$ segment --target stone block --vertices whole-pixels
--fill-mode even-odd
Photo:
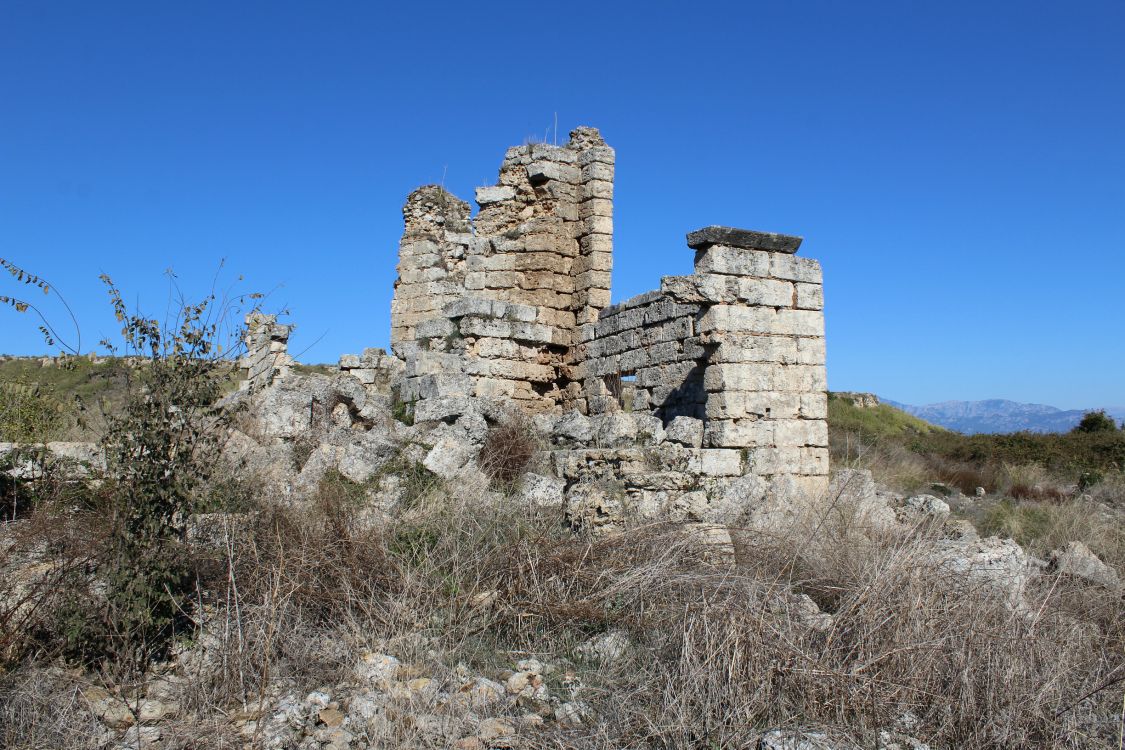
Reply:
[[[349,374],[359,380],[359,382],[366,385],[375,383],[376,377],[376,370],[371,368],[354,368],[349,370]]]
[[[740,476],[742,472],[742,463],[740,451],[729,449],[702,449],[700,453],[700,471],[704,476],[719,477]]]
[[[613,202],[609,200],[593,198],[579,203],[577,209],[579,218],[584,219],[594,216],[613,217]]]
[[[516,191],[513,187],[507,186],[491,186],[489,187],[480,187],[476,188],[475,195],[477,203],[481,206],[489,205],[505,201],[511,200],[516,196]]]
[[[427,399],[417,402],[414,407],[414,420],[416,424],[447,420],[452,419],[467,413],[471,413],[474,409],[471,399],[467,395]]]
[[[636,385],[643,388],[650,388],[662,385],[674,386],[687,380],[691,377],[700,373],[700,366],[693,362],[682,362],[662,363],[656,366],[644,368],[637,370]]]
[[[448,373],[446,374],[435,374],[406,378],[401,387],[401,396],[404,401],[414,401],[422,399],[435,399],[445,397],[462,397],[470,394],[472,379],[467,375],[459,373]]]
[[[595,215],[582,220],[582,232],[587,235],[592,234],[599,234],[612,235],[613,231],[613,219],[609,216],[599,216]]]
[[[414,377],[432,374],[444,374],[460,372],[463,360],[460,355],[456,354],[440,352],[418,352],[407,364],[406,377]]]
[[[773,389],[774,372],[777,368],[773,364],[759,363],[743,363],[741,364],[716,364],[708,366],[703,378],[704,387],[711,392],[736,391],[769,391]]]
[[[613,196],[613,182],[609,181],[594,180],[583,183],[584,195],[586,199],[596,198],[612,200]]]
[[[770,275],[776,278],[805,283],[822,284],[822,274],[820,265],[816,260],[799,257],[773,254],[770,259]]]
[[[533,322],[544,325],[564,329],[569,332],[574,329],[576,325],[576,315],[572,312],[552,309],[543,307],[538,309],[537,319]]]
[[[535,348],[521,346],[518,342],[507,339],[485,338],[479,341],[477,345],[476,354],[481,357],[495,359],[526,359],[535,354]]]
[[[357,368],[361,366],[361,364],[359,355],[351,354],[345,354],[340,357],[338,366],[342,369],[346,369]]]
[[[800,364],[813,365],[824,365],[826,361],[826,354],[825,339],[820,337],[813,337],[809,338],[796,338],[797,352],[796,362]]]
[[[493,378],[477,378],[473,381],[472,390],[472,395],[478,398],[499,399],[516,397],[519,390],[520,382],[512,380]]]
[[[713,349],[710,361],[714,363],[749,363],[758,362],[795,363],[799,361],[799,340],[791,337],[765,335],[721,336]]]
[[[561,146],[544,143],[537,143],[529,145],[531,160],[536,161],[544,160],[572,164],[578,162],[578,155],[574,150]]]
[[[800,414],[800,400],[798,394],[777,393],[772,391],[758,392],[728,391],[709,394],[706,406],[706,417],[713,419],[741,419],[745,418],[771,420],[796,419]]]
[[[443,338],[453,334],[457,329],[456,325],[452,321],[447,318],[442,317],[421,322],[415,328],[415,339],[432,338]]]
[[[828,438],[826,421],[820,420],[785,419],[776,421],[774,427],[774,444],[779,447],[793,446],[798,447],[810,446],[817,447],[826,447]]]
[[[654,415],[635,410],[631,415],[636,425],[636,437],[638,445],[653,446],[662,444],[667,439],[662,420]],[[647,400],[647,393],[640,391],[635,391],[636,395],[643,393]]]
[[[808,447],[800,449],[800,456],[799,471],[795,473],[806,475],[827,475],[829,471],[829,449],[825,447]]]
[[[612,272],[612,257],[609,253],[597,252],[583,255],[574,260],[571,266],[571,273],[576,274],[586,271],[597,271]]]
[[[697,329],[700,333],[719,332],[739,332],[768,334],[779,332],[776,322],[777,314],[773,309],[764,307],[745,307],[734,305],[714,305],[706,310],[699,322]]]
[[[774,233],[768,233],[723,226],[712,225],[689,233],[686,238],[688,246],[699,250],[713,245],[722,245],[739,248],[789,254],[795,253],[804,238]]]
[[[612,182],[614,179],[614,165],[605,162],[593,161],[581,166],[580,176],[582,181],[600,180]]]
[[[578,243],[582,254],[604,253],[612,258],[613,241],[611,235],[601,234],[584,235],[579,238]]]
[[[595,308],[602,308],[609,305],[611,299],[611,293],[609,289],[596,288],[592,288],[586,291],[588,305]]]
[[[770,445],[765,445],[752,448],[748,454],[748,466],[750,473],[760,476],[771,476],[779,474],[797,474],[801,461],[800,448],[777,448]]]
[[[619,372],[633,372],[649,365],[654,360],[650,351],[643,349],[632,349],[618,355],[618,363],[620,368]]]
[[[799,394],[800,401],[799,416],[806,419],[827,419],[827,393],[813,393],[811,394]]]
[[[464,367],[466,372],[470,375],[531,382],[551,382],[557,378],[558,374],[553,367],[543,364],[515,360],[470,358],[465,361]]]
[[[695,273],[712,273],[765,278],[770,276],[770,253],[763,251],[749,250],[721,245],[713,245],[697,251],[694,264]]]
[[[716,420],[708,422],[705,426],[704,439],[704,445],[710,447],[745,447],[768,446],[774,445],[773,420],[744,420]]]
[[[702,420],[686,416],[676,416],[665,428],[666,440],[691,448],[700,448],[703,440],[704,426]]]
[[[660,291],[674,301],[682,303],[690,303],[719,302],[724,301],[724,296],[715,297],[715,290],[709,286],[701,289],[697,278],[693,276],[666,276],[661,278]],[[726,302],[733,302],[736,295],[732,292],[725,295]]]
[[[825,367],[813,365],[785,365],[777,368],[773,375],[772,390],[784,392],[810,393],[823,392],[827,390]]]
[[[599,162],[612,165],[615,161],[615,150],[605,144],[588,148],[579,152],[577,156],[577,163],[584,166],[593,162]]]
[[[775,331],[779,333],[799,336],[814,337],[822,337],[824,333],[824,318],[822,312],[811,310],[801,310],[783,309],[777,311]]]
[[[824,305],[823,292],[823,288],[820,284],[802,283],[797,283],[794,285],[796,290],[795,305],[798,309],[813,310],[822,310]]]
[[[608,448],[627,447],[637,445],[637,425],[632,413],[616,412],[606,414],[601,414],[590,418],[593,431],[593,441],[598,447]]]
[[[748,304],[776,307],[791,307],[798,301],[799,297],[794,290],[794,285],[790,282],[773,279],[742,278],[738,280],[737,298]]]
[[[695,317],[701,309],[699,305],[677,303],[669,299],[655,301],[644,309],[643,319],[644,325],[652,325],[668,320],[684,317]]]
[[[580,174],[578,167],[551,161],[537,161],[527,165],[526,169],[529,182],[533,185],[539,185],[552,180],[556,180],[573,184],[579,182]]]

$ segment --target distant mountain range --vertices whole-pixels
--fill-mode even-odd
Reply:
[[[1020,431],[1045,432],[1067,432],[1077,425],[1085,413],[1092,410],[1102,409],[1119,423],[1125,419],[1125,407],[1094,407],[1090,409],[1064,410],[1045,405],[1023,403],[1000,399],[976,401],[949,401],[921,406],[905,404],[882,398],[882,402],[937,425],[966,434],[985,433],[1004,433]]]

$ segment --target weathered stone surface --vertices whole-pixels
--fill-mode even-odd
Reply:
[[[900,523],[915,525],[930,523],[941,524],[947,519],[950,513],[949,505],[935,496],[923,494],[909,497],[894,509],[897,518]]]
[[[713,225],[688,233],[687,238],[687,245],[694,249],[702,249],[712,245],[722,245],[731,247],[791,254],[796,252],[803,240],[802,237],[740,229],[723,226]]]
[[[704,427],[702,420],[686,416],[674,417],[665,429],[666,440],[697,449],[702,446]]]
[[[424,459],[423,464],[427,469],[443,479],[450,480],[454,478],[476,453],[474,446],[470,443],[447,437],[437,442]]]
[[[1070,542],[1065,548],[1052,551],[1049,560],[1050,569],[1057,573],[1082,579],[1110,589],[1121,588],[1120,576],[1116,570],[1098,558],[1082,541]]]
[[[521,478],[517,496],[521,503],[542,507],[562,507],[564,501],[565,481],[560,478],[542,475],[529,472]]]
[[[821,275],[817,262],[793,256],[802,238],[711,225],[688,235],[688,245],[696,250],[694,274],[662,278],[661,288],[611,306],[614,153],[593,129],[578,128],[565,145],[530,144],[507,151],[496,185],[478,189],[479,214],[472,219],[465,204],[434,185],[419,189],[408,199],[392,317],[392,349],[406,363],[395,393],[413,405],[415,422],[441,436],[484,401],[516,403],[527,414],[551,414],[548,437],[555,450],[602,449],[602,455],[559,459],[568,499],[577,484],[607,477],[628,477],[626,495],[593,505],[629,507],[635,513],[656,509],[692,519],[723,494],[715,488],[749,472],[772,478],[791,477],[796,485],[824,492],[828,468]],[[383,364],[346,360],[341,366],[370,390],[388,378]],[[480,424],[455,436],[476,445]],[[708,483],[706,488],[683,492],[692,481]],[[633,448],[656,449],[649,455],[633,455]]]
[[[515,187],[507,186],[496,186],[492,187],[480,187],[476,189],[475,194],[476,200],[480,206],[511,200],[515,197],[516,193]]]

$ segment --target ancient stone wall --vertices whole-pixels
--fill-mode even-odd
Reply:
[[[478,215],[470,218],[468,205],[436,186],[422,187],[408,198],[392,316],[392,349],[406,364],[399,397],[415,406],[417,419],[445,420],[465,412],[471,399],[513,400],[529,413],[645,414],[666,425],[679,416],[701,421],[701,450],[735,451],[742,472],[762,477],[794,479],[812,493],[827,488],[828,452],[822,277],[818,262],[795,255],[802,238],[715,226],[689,233],[686,244],[696,253],[693,275],[663,277],[660,289],[609,307],[614,154],[594,129],[579,128],[564,147],[536,144],[508,149],[496,186],[477,189]]]
[[[677,416],[705,417],[706,400],[703,379],[708,356],[695,329],[704,306],[697,303],[681,303],[661,290],[646,293],[605,309],[597,323],[585,332],[588,339],[578,346],[584,385],[585,412],[602,413],[621,410],[650,412],[667,421]]]
[[[595,323],[600,310],[609,304],[612,261],[612,202],[614,154],[593,128],[578,128],[564,147],[536,144],[509,149],[502,164],[497,185],[477,189],[478,215],[470,220],[468,205],[437,186],[426,186],[411,194],[404,209],[405,231],[400,247],[399,275],[392,304],[392,351],[407,362],[407,396],[508,396],[523,401],[529,409],[551,409],[582,398],[582,385],[573,379],[578,327]],[[469,365],[452,369],[453,359],[435,355],[458,353]]]
[[[246,350],[239,364],[246,376],[240,387],[244,389],[256,390],[269,385],[275,377],[287,375],[294,362],[287,350],[291,326],[277,323],[277,316],[258,313],[253,313],[246,317],[246,330],[244,338]]]

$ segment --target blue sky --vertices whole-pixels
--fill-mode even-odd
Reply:
[[[657,287],[661,275],[691,272],[685,232],[713,223],[804,235],[801,253],[821,260],[825,268],[830,388],[868,390],[909,403],[1002,397],[1066,407],[1125,404],[1125,2],[860,2],[614,3],[555,7],[522,3],[34,2],[0,2],[0,255],[47,277],[75,306],[87,345],[116,329],[96,276],[109,272],[130,301],[155,314],[166,305],[169,266],[189,293],[204,292],[223,257],[226,282],[244,276],[241,289],[271,291],[270,305],[288,308],[297,327],[291,346],[306,361],[334,361],[340,353],[386,345],[403,199],[419,184],[439,182],[467,200],[476,186],[493,183],[505,147],[554,135],[581,123],[597,126],[617,152],[615,301]],[[38,353],[45,349],[30,321],[9,311],[0,318],[0,353]],[[0,278],[0,295],[16,290]]]

